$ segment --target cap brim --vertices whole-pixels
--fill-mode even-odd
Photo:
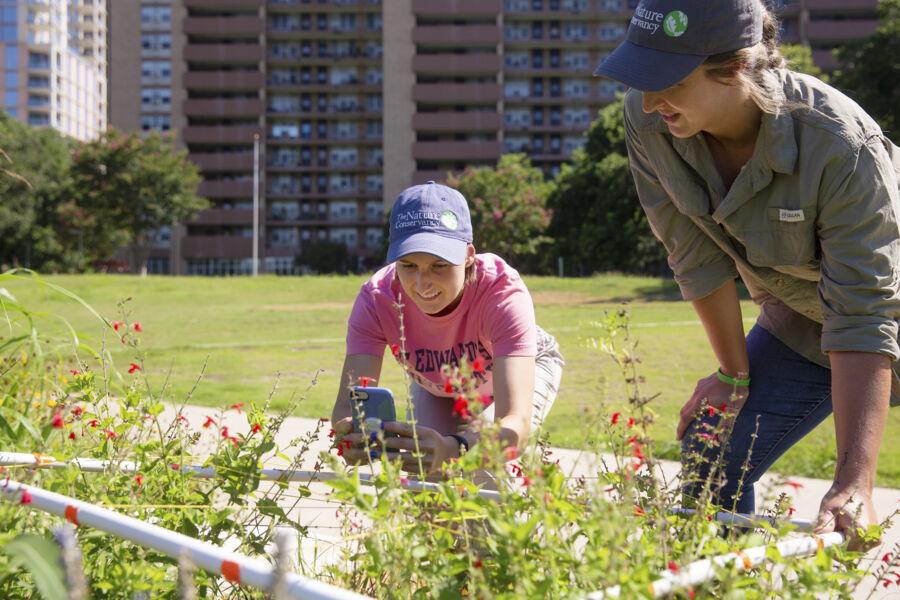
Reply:
[[[421,232],[410,236],[395,244],[391,244],[388,250],[387,263],[391,263],[406,255],[418,252],[432,254],[454,265],[462,264],[465,260],[467,253],[468,242],[435,234],[430,232]]]
[[[654,92],[668,88],[682,80],[701,64],[708,57],[700,55],[673,53],[640,46],[629,41],[625,41],[616,48],[598,67],[593,74],[613,79],[639,91]]]

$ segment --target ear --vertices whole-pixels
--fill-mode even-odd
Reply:
[[[464,263],[467,268],[473,265],[475,261],[476,251],[474,245],[468,243],[467,250],[467,254]]]

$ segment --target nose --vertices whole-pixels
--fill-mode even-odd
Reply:
[[[416,291],[421,293],[430,291],[432,286],[430,281],[430,277],[426,274],[419,271],[416,276]]]
[[[656,92],[642,92],[642,108],[645,113],[653,113],[658,109],[662,102],[662,98],[660,94]]]

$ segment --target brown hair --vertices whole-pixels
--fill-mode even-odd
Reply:
[[[762,1],[758,0],[762,4],[763,16],[762,40],[753,46],[711,56],[704,62],[707,76],[722,83],[739,86],[745,89],[753,101],[763,112],[776,115],[792,108],[786,102],[779,78],[776,71],[785,66],[786,62],[779,49],[779,26],[777,18]]]

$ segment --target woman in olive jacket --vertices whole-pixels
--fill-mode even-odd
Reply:
[[[778,49],[777,22],[759,0],[643,0],[633,16],[626,39],[596,70],[631,87],[625,102],[626,137],[636,189],[653,231],[667,248],[670,265],[685,299],[691,301],[704,327],[720,368],[700,381],[682,410],[677,430],[684,457],[691,457],[693,476],[682,487],[686,503],[698,494],[720,450],[712,432],[717,425],[731,426],[717,501],[726,508],[754,512],[753,483],[789,448],[833,412],[838,452],[833,484],[821,503],[818,531],[845,531],[858,546],[857,528],[878,522],[872,498],[877,458],[890,403],[900,402],[898,379],[898,321],[900,314],[900,198],[897,193],[900,152],[856,103],[816,78],[786,70]],[[739,275],[762,310],[756,324],[745,337],[735,278]]]

